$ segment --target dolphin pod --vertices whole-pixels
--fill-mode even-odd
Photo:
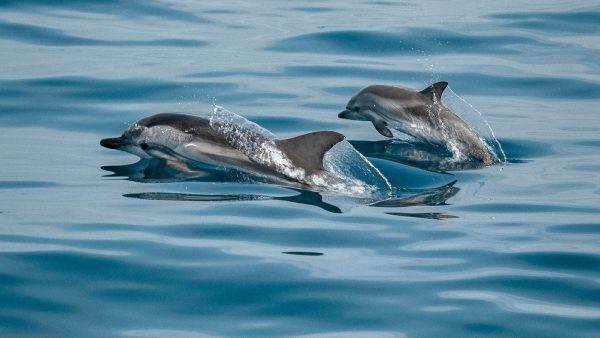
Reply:
[[[184,164],[191,161],[234,168],[254,175],[311,185],[306,178],[324,174],[324,155],[335,145],[345,139],[345,135],[332,131],[314,132],[283,140],[266,138],[259,134],[249,133],[250,138],[240,139],[231,133],[232,129],[222,128],[203,117],[178,113],[161,113],[143,118],[129,127],[119,137],[102,139],[100,144],[106,148],[122,150],[144,158],[158,158],[183,171],[189,168]],[[366,87],[353,96],[338,117],[351,120],[370,121],[379,133],[388,138],[395,137],[390,128],[414,137],[415,143],[397,140],[372,142],[368,141],[351,141],[352,145],[365,156],[373,156],[420,167],[426,170],[440,171],[478,168],[500,162],[489,145],[462,120],[441,103],[441,96],[448,83],[438,82],[419,92],[397,87],[378,85]]]

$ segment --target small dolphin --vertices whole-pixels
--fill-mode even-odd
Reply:
[[[364,88],[350,99],[345,110],[339,113],[338,117],[352,120],[371,121],[378,132],[384,136],[392,139],[393,135],[388,126],[413,137],[421,142],[434,145],[442,145],[456,156],[462,155],[487,165],[499,162],[498,158],[484,140],[479,136],[462,120],[441,103],[441,96],[448,83],[444,82],[437,82],[419,92],[407,89],[383,85],[374,85]]]
[[[142,119],[132,125],[119,137],[101,139],[100,144],[106,148],[122,150],[136,155],[142,158],[161,158],[182,167],[189,162],[200,162],[218,166],[232,167],[249,173],[272,178],[282,178],[303,183],[303,178],[312,175],[323,173],[323,157],[326,152],[345,137],[337,132],[329,131],[314,132],[283,140],[262,138],[257,134],[250,135],[248,142],[257,142],[265,153],[253,155],[243,148],[249,145],[232,142],[228,135],[221,130],[215,129],[208,118],[177,113],[160,113]]]

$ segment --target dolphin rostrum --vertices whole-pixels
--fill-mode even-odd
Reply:
[[[461,119],[441,103],[441,96],[448,84],[447,82],[437,82],[419,92],[397,87],[382,85],[374,85],[364,88],[351,98],[347,105],[345,110],[339,113],[338,117],[352,120],[371,121],[378,132],[384,136],[390,138],[394,136],[388,127],[390,127],[413,137],[420,142],[436,146],[442,146],[458,158],[462,156],[467,159],[481,162],[486,165],[500,162],[498,158],[488,144],[479,136]]]
[[[100,144],[106,148],[122,150],[144,158],[159,158],[180,165],[190,162],[200,162],[212,165],[230,167],[253,174],[262,176],[307,184],[307,177],[320,174],[324,171],[323,164],[323,157],[328,150],[345,138],[342,134],[331,131],[314,132],[287,139],[271,139],[258,133],[247,132],[243,134],[235,135],[236,130],[229,130],[207,118],[177,113],[161,113],[144,118],[133,124],[119,137],[102,139]]]

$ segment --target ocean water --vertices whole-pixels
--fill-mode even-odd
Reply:
[[[416,1],[90,1],[7,1],[0,1],[0,337],[526,337],[598,337],[600,333],[600,27],[600,8],[595,1],[462,2]],[[462,103],[464,118],[474,124],[489,123],[507,155],[507,164],[441,174],[383,159],[370,159],[398,191],[395,201],[366,200],[254,181],[234,172],[207,170],[196,176],[184,175],[158,161],[141,161],[129,154],[99,147],[100,138],[116,136],[138,118],[160,112],[210,113],[215,103],[264,127],[282,139],[318,130],[334,130],[355,141],[383,141],[370,123],[336,118],[351,95],[370,84],[399,85],[419,90],[440,79],[451,83],[446,100]]]

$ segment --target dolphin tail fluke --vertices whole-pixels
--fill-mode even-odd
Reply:
[[[312,174],[319,171],[323,170],[323,158],[326,152],[332,148],[336,144],[345,139],[345,136],[339,133],[331,131],[321,131],[319,132],[314,132],[287,139],[277,140],[275,142],[278,148],[283,151],[286,156],[290,159],[295,166],[305,169],[308,174]]]
[[[421,94],[435,102],[439,102],[441,101],[441,97],[448,84],[448,82],[442,81],[433,84],[420,92]]]

